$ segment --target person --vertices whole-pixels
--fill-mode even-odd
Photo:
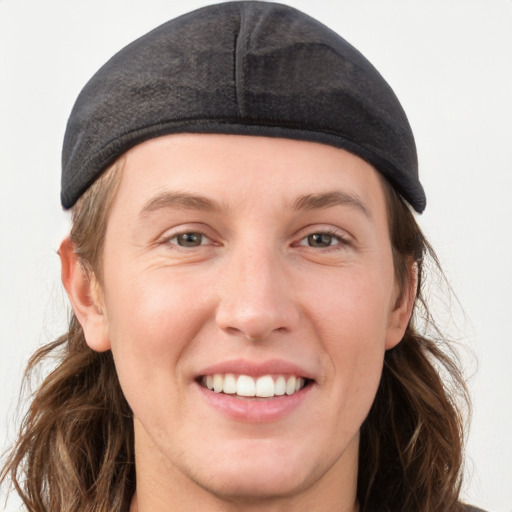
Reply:
[[[63,147],[62,206],[72,211],[73,227],[61,246],[62,280],[74,310],[67,333],[32,356],[29,369],[59,351],[60,362],[37,391],[19,437],[0,475],[10,476],[29,511],[261,510],[434,512],[472,510],[459,501],[463,459],[463,409],[468,403],[466,386],[450,345],[430,322],[423,287],[426,257],[437,261],[411,210],[421,213],[427,202],[419,179],[415,142],[403,109],[388,84],[359,52],[323,25],[293,8],[268,2],[228,2],[200,9],[164,24],[123,49],[101,68],[83,89],[70,116]]]

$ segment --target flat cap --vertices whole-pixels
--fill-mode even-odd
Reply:
[[[70,208],[99,175],[124,152],[143,141],[163,135],[182,132],[235,134],[280,137],[324,143],[347,150],[370,162],[419,213],[424,210],[426,198],[418,177],[417,153],[411,128],[397,97],[384,79],[365,57],[341,37],[318,21],[291,7],[271,2],[243,1],[217,4],[194,11],[167,22],[128,45],[109,60],[91,79],[80,93],[69,118],[63,145],[61,202],[64,208]]]

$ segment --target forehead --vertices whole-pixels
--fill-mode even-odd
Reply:
[[[383,202],[383,189],[380,176],[372,166],[360,158],[346,151],[322,144],[277,138],[211,134],[179,134],[152,139],[133,148],[125,154],[122,160],[122,175],[120,188],[118,192],[119,201],[134,210],[141,210],[150,198],[167,191],[199,194],[212,199],[228,209],[256,204],[260,206],[272,202],[284,208],[291,207],[297,197],[307,194],[322,194],[335,191],[351,195],[370,209],[378,208]]]

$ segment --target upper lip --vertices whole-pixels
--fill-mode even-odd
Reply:
[[[217,363],[204,368],[198,373],[198,377],[216,374],[223,374],[230,373],[238,375],[247,375],[255,377],[272,374],[285,375],[292,375],[309,379],[314,380],[313,375],[305,369],[294,363],[278,359],[273,359],[260,362],[250,361],[242,359],[234,359]]]

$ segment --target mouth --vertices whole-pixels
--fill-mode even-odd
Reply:
[[[211,391],[245,399],[252,398],[270,399],[276,397],[286,395],[290,396],[297,393],[306,387],[311,383],[310,379],[295,375],[268,374],[256,377],[244,374],[222,373],[215,373],[198,377],[198,383],[203,387]]]

